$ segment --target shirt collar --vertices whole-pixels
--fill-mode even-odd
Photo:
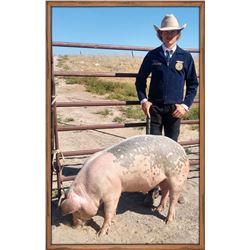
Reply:
[[[164,52],[164,54],[166,54],[166,50],[170,51],[170,50],[174,51],[171,53],[174,53],[177,47],[177,45],[176,45],[171,49],[167,48],[164,44],[162,44],[162,48]]]

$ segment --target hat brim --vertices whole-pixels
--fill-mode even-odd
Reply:
[[[185,24],[181,27],[166,27],[160,28],[155,25],[154,26],[154,27],[157,32],[160,31],[168,31],[177,30],[181,30],[185,28],[186,28],[187,24]]]

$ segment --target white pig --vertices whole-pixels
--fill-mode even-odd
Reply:
[[[189,161],[182,146],[171,139],[164,136],[154,135],[143,135],[132,137],[93,155],[87,161],[79,172],[71,186],[67,195],[60,205],[63,215],[69,214],[73,214],[73,226],[80,226],[95,215],[101,203],[104,203],[104,222],[98,235],[107,234],[110,229],[112,217],[115,215],[119,199],[122,192],[141,192],[146,193],[159,184],[162,194],[160,203],[156,210],[161,211],[165,208],[169,197],[170,203],[166,222],[168,223],[174,220],[175,216],[175,210],[179,195],[187,179],[189,168]]]

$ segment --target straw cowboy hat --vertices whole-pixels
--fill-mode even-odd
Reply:
[[[186,24],[185,24],[182,26],[179,25],[178,21],[174,15],[172,14],[170,15],[165,15],[161,23],[161,27],[160,28],[155,25],[154,26],[154,27],[157,32],[162,31],[179,30],[185,29],[184,28],[188,25]]]

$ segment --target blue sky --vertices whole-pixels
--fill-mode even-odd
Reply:
[[[153,27],[154,24],[159,27],[162,19],[166,14],[175,14],[181,26],[187,22],[187,26],[182,32],[182,36],[178,43],[182,48],[199,48],[199,7],[53,7],[52,12],[52,40],[54,41],[107,44],[156,47],[161,44],[160,40],[156,37],[156,33]],[[53,51],[55,55],[62,54],[81,54],[95,54],[99,53],[110,54],[115,54],[119,53],[123,54],[132,53],[127,51],[102,50],[78,48],[72,48],[54,47]],[[134,52],[135,55],[139,55],[142,52]]]

